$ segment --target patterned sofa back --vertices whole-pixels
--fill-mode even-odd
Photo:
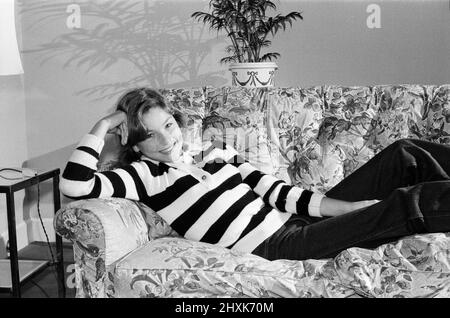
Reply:
[[[175,108],[188,116],[188,125],[184,130],[185,141],[198,144],[205,140],[220,139],[237,149],[246,159],[266,173],[273,174],[286,181],[316,191],[325,192],[393,141],[403,138],[417,138],[450,145],[450,85],[380,85],[371,87],[367,86],[350,87],[336,86],[321,86],[306,88],[293,87],[287,88],[263,88],[211,87],[168,89],[159,90]],[[100,170],[113,168],[117,158],[118,148],[117,138],[107,141],[100,162]]]

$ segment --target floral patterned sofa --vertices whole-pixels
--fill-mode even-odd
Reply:
[[[73,201],[59,210],[54,219],[54,225],[58,234],[73,242],[77,291],[76,297],[450,297],[450,233],[435,233],[409,236],[374,249],[350,248],[331,259],[313,259],[302,261],[283,260],[269,261],[255,255],[239,253],[209,244],[185,240],[177,235],[160,217],[143,204],[123,199],[110,198]],[[210,138],[223,138],[260,169],[294,184],[318,191],[325,192],[389,144],[400,138],[417,138],[450,145],[450,85],[381,85],[370,87],[321,86],[306,88],[292,88],[249,89],[230,87],[205,87],[190,89],[162,89],[161,91],[176,108],[188,115],[189,123],[184,132],[186,140],[197,143]],[[99,169],[104,170],[114,167],[117,157],[117,139],[113,135],[102,152]]]

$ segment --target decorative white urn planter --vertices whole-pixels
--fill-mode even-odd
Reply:
[[[276,63],[272,62],[257,62],[253,63],[236,63],[230,64],[229,69],[232,75],[232,86],[249,87],[272,87],[274,84],[274,78],[275,72],[278,67]]]

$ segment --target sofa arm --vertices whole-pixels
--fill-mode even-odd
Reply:
[[[133,201],[125,199],[113,198],[107,198],[105,199],[94,199],[80,200],[72,202],[57,212],[54,219],[54,227],[57,233],[63,237],[70,240],[88,255],[95,258],[104,253],[105,266],[108,266],[131,251],[145,244],[148,240],[148,228],[139,206]]]
[[[54,227],[57,234],[73,242],[74,253],[77,297],[107,297],[108,293],[107,289],[109,278],[107,274],[110,265],[125,255],[148,242],[148,227],[142,214],[140,206],[131,200],[114,198],[96,199],[80,200],[72,202],[57,212],[54,218]]]

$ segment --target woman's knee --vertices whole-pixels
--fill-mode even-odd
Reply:
[[[415,139],[409,138],[401,138],[403,139],[399,139],[394,142],[393,143],[392,145],[396,148],[402,148],[404,147],[415,143]]]
[[[413,146],[420,146],[417,139],[407,138],[403,138],[395,141],[388,147],[389,149],[390,150],[395,152],[400,151],[406,148]]]
[[[393,142],[384,149],[383,151],[385,154],[390,153],[395,153],[403,149],[409,144],[411,144],[410,141],[410,139],[399,139]]]

